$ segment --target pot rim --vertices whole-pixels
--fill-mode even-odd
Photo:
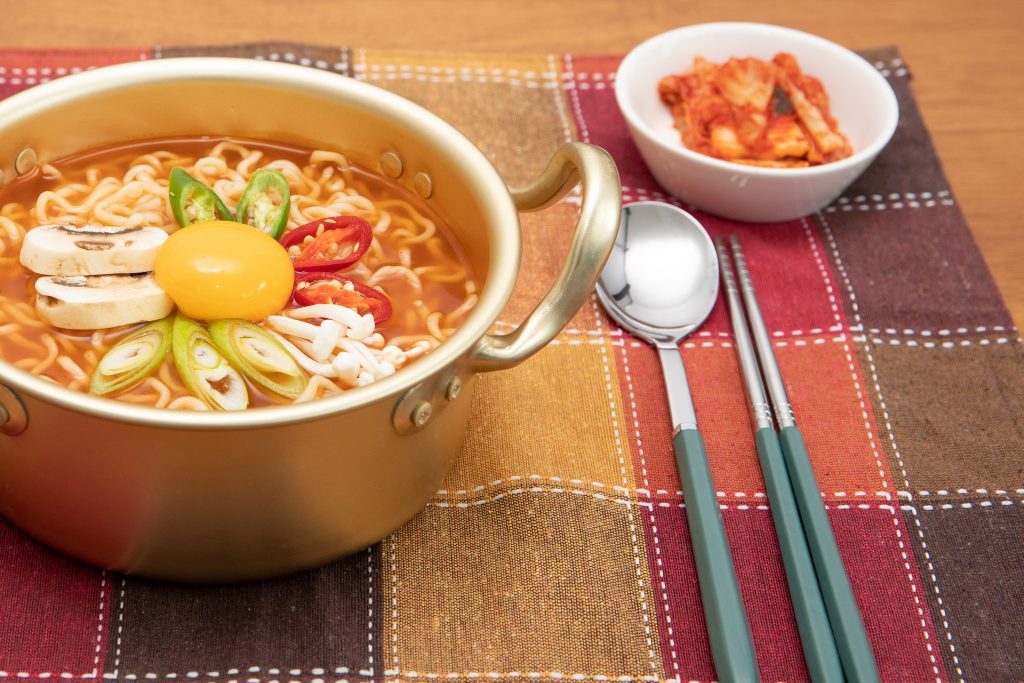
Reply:
[[[26,90],[0,102],[0,133],[12,123],[80,98],[146,84],[231,79],[338,97],[396,121],[400,126],[426,136],[438,150],[461,161],[466,183],[490,217],[489,272],[474,308],[453,335],[420,360],[390,376],[363,387],[300,404],[260,407],[234,412],[181,411],[136,405],[75,391],[43,379],[0,359],[0,382],[18,392],[72,410],[110,420],[164,428],[211,430],[264,428],[322,418],[392,397],[459,361],[488,332],[509,299],[516,280],[521,251],[520,231],[493,229],[498,220],[513,216],[518,229],[518,213],[506,184],[481,151],[449,123],[419,105],[396,94],[340,74],[297,65],[230,57],[183,57],[112,65],[68,76]]]

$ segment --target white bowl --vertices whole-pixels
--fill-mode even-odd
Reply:
[[[755,222],[776,222],[805,216],[827,206],[862,173],[889,141],[898,123],[898,105],[892,89],[878,70],[854,52],[820,37],[792,29],[763,24],[726,22],[688,26],[655,36],[633,49],[620,64],[615,83],[616,99],[635,142],[654,177],[668,192],[700,209],[731,219]],[[719,64],[733,57],[755,57],[769,61],[780,50],[794,54],[804,72],[821,80],[830,99],[831,111],[855,152],[843,160],[805,168],[764,168],[728,162],[692,151],[684,147],[668,106],[662,103],[657,90],[660,78],[689,71],[698,55]]]

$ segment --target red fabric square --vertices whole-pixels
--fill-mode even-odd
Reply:
[[[112,64],[147,59],[150,55],[148,50],[136,49],[90,49],[86,50],[66,49],[49,51],[11,48],[12,49],[0,49],[0,100],[27,88],[62,76]]]
[[[111,580],[106,574],[69,559],[45,548],[0,519],[0,583],[4,594],[0,602],[0,669],[14,676],[35,678],[47,673],[56,678],[65,673],[78,677],[87,676],[101,670],[106,643],[111,601]]]
[[[883,680],[904,681],[934,680],[940,663],[934,650],[935,633],[924,604],[923,586],[902,542],[907,537],[901,521],[889,510],[874,506],[869,509],[832,509],[829,514]],[[806,681],[808,676],[802,659],[798,633],[769,511],[752,505],[743,510],[733,505],[722,514],[755,644],[761,675],[764,680]],[[676,502],[660,502],[643,515],[657,609],[665,670],[669,677],[679,676],[683,680],[715,680],[685,513]]]
[[[639,194],[647,195],[661,191],[660,187],[648,170],[630,135],[615,100],[614,89],[614,75],[622,58],[617,56],[589,56],[571,57],[567,56],[562,64],[565,89],[570,111],[577,129],[579,139],[602,147],[611,154],[619,170],[625,200],[629,200]]]
[[[803,336],[828,334],[843,330],[846,324],[841,295],[826,260],[827,251],[812,224],[805,220],[790,221],[769,226],[734,222],[695,210],[694,214],[713,238],[721,236],[726,242],[731,234],[737,237],[745,255],[762,314],[769,332],[775,337]],[[732,336],[727,307],[721,295],[714,311],[696,335]]]

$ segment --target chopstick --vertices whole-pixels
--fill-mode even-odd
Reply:
[[[780,526],[775,507],[792,508],[794,498],[828,620],[845,677],[849,683],[876,683],[879,678],[876,664],[829,521],[803,438],[796,424],[795,418],[760,309],[744,254],[737,238],[732,235],[730,242],[740,289],[760,365],[779,427],[777,441],[768,437],[762,419],[758,423],[759,445],[776,441],[781,450],[789,487],[782,486],[775,493],[781,496],[777,504],[769,486],[768,491],[777,532]],[[828,647],[805,637],[805,631],[822,629],[813,594],[807,590],[803,575],[805,563],[798,561],[802,568],[797,582],[790,578],[792,557],[785,568],[797,615],[798,625],[809,669],[813,658],[827,659]],[[735,293],[736,285],[733,281],[731,290],[730,312],[740,349],[740,335],[745,336],[748,362],[750,342]],[[717,244],[721,262],[727,266],[728,256],[720,239]],[[819,675],[835,676],[830,667],[820,669]],[[809,603],[798,608],[797,592]],[[767,487],[769,475],[761,458]],[[801,555],[798,548],[789,552],[796,556]],[[783,495],[787,487],[790,493],[788,501]],[[794,541],[787,541],[788,546],[800,546]],[[839,677],[819,680],[843,680]],[[788,556],[783,548],[784,563]],[[744,370],[745,380],[750,373]],[[787,539],[791,533],[787,525]],[[772,467],[773,477],[778,474]]]
[[[843,683],[843,672],[796,503],[783,458],[778,437],[774,429],[771,409],[766,396],[754,347],[746,323],[728,252],[719,237],[716,241],[721,273],[740,364],[751,407],[755,433],[755,442],[781,552],[786,576],[807,668],[814,683]]]

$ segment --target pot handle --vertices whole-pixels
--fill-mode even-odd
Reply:
[[[583,188],[581,210],[565,263],[548,293],[513,332],[499,335],[488,334],[481,339],[473,354],[471,367],[474,372],[492,371],[511,367],[527,359],[551,341],[565,326],[591,293],[614,243],[621,217],[621,190],[617,169],[610,155],[598,146],[572,141],[559,148],[541,175],[528,186],[511,190],[513,200],[519,211],[539,210],[554,204],[581,181]]]

